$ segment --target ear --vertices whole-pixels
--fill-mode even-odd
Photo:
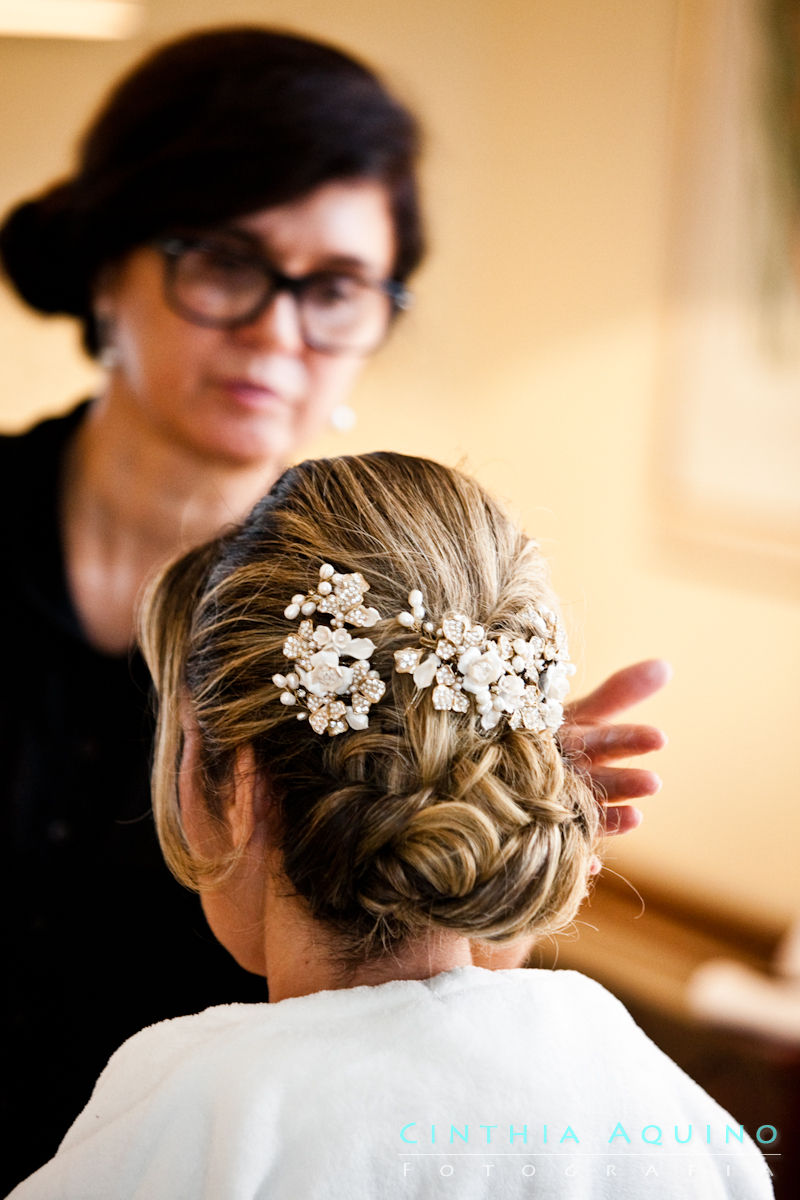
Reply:
[[[92,308],[97,321],[109,321],[114,318],[116,293],[120,277],[120,266],[118,262],[104,264],[100,269],[93,285],[92,292]]]
[[[267,783],[262,773],[258,770],[252,745],[248,744],[237,749],[234,765],[233,779],[225,814],[233,848],[243,848],[254,840],[262,843],[267,836],[271,807]]]

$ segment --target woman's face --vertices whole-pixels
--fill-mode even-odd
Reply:
[[[199,326],[172,311],[164,299],[164,259],[159,249],[138,248],[110,272],[96,296],[95,314],[107,325],[117,360],[109,379],[109,402],[123,406],[134,430],[137,423],[200,456],[237,465],[274,464],[276,470],[324,425],[332,410],[346,398],[363,365],[364,357],[351,353],[328,354],[308,348],[301,339],[294,298],[283,291],[251,322],[228,331]],[[331,270],[342,270],[373,281],[390,278],[397,250],[387,190],[377,181],[357,180],[326,183],[298,200],[234,220],[225,228],[238,229],[256,239],[267,261],[279,271],[291,277]]]

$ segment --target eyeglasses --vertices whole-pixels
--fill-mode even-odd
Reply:
[[[285,292],[294,296],[302,341],[311,349],[329,354],[344,353],[370,354],[383,342],[398,311],[410,307],[412,296],[403,284],[393,280],[371,281],[355,273],[333,269],[293,277],[276,270],[261,253],[258,243],[246,234],[234,231],[206,236],[167,236],[152,243],[165,257],[165,300],[172,310],[189,321],[205,327],[230,330],[248,324],[261,315],[278,294]]]

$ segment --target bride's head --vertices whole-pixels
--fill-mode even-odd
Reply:
[[[544,562],[537,546],[473,479],[433,461],[387,453],[306,462],[287,471],[241,526],[171,564],[154,584],[145,604],[142,641],[160,698],[153,804],[166,861],[180,880],[205,892],[239,871],[248,837],[231,836],[230,805],[244,761],[250,773],[253,795],[267,818],[284,888],[334,940],[342,961],[361,962],[437,933],[500,943],[569,924],[586,892],[599,818],[590,791],[561,755],[556,735],[569,665]]]

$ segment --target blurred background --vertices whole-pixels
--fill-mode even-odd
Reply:
[[[339,42],[378,68],[423,120],[430,256],[415,283],[417,303],[367,372],[356,395],[357,427],[312,446],[314,454],[389,448],[460,462],[509,502],[550,557],[584,691],[627,662],[658,655],[673,662],[675,681],[640,714],[669,731],[670,744],[658,762],[664,790],[647,802],[644,828],[607,846],[608,875],[558,961],[589,968],[657,1019],[731,1022],[691,996],[696,968],[710,958],[732,958],[775,987],[785,1010],[781,1035],[758,999],[761,1023],[734,1015],[733,1023],[751,1030],[721,1043],[710,1067],[707,1036],[698,1073],[740,1074],[738,1054],[752,1055],[774,1082],[754,1120],[776,1125],[794,1062],[800,992],[791,1001],[776,974],[775,954],[800,907],[797,682],[800,675],[800,499],[800,369],[794,357],[789,245],[766,210],[753,96],[773,67],[760,19],[775,7],[749,0],[524,0],[194,0],[112,5],[123,37],[10,36],[14,7],[31,15],[38,4],[1,3],[0,34],[0,209],[67,170],[79,132],[111,81],[152,43],[190,28],[240,20],[275,24]],[[71,323],[32,316],[4,290],[0,292],[0,428],[14,431],[91,393],[95,377]],[[61,13],[103,8],[103,1],[61,2]],[[784,946],[784,978],[800,970]]]

